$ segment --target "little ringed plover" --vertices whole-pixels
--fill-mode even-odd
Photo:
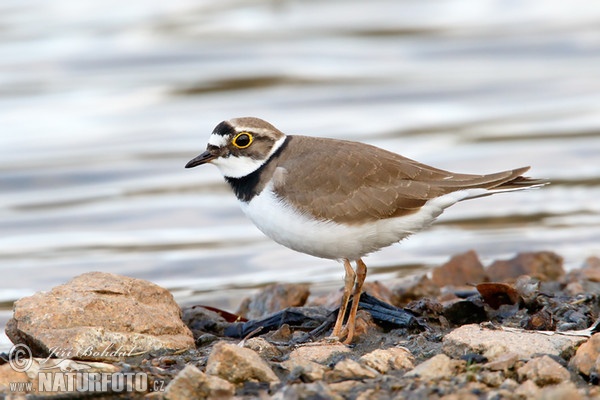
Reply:
[[[345,344],[352,341],[357,308],[367,268],[362,259],[366,255],[397,242],[428,226],[448,207],[463,200],[544,185],[544,181],[521,176],[529,167],[483,175],[461,174],[438,169],[370,145],[350,141],[285,134],[264,120],[247,116],[222,122],[216,126],[209,139],[206,151],[187,163],[186,169],[207,163],[216,165],[236,195],[245,213],[262,232],[277,242],[291,249],[318,257],[341,260],[345,269],[345,284],[340,308],[332,335],[339,338],[345,333]],[[345,331],[341,331],[353,285],[353,300]],[[351,266],[350,261],[356,262],[356,273]]]

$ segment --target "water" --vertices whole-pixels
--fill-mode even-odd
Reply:
[[[264,118],[286,132],[364,141],[445,169],[479,174],[531,164],[530,176],[549,178],[553,183],[547,188],[466,202],[449,209],[431,229],[367,258],[370,279],[387,281],[443,263],[450,255],[475,248],[485,263],[520,251],[553,250],[565,257],[567,267],[579,265],[590,255],[600,255],[600,5],[594,0],[573,3],[558,1],[282,1],[130,1],[6,0],[0,4],[0,254],[2,322],[9,318],[13,300],[58,285],[81,273],[98,270],[147,279],[172,290],[180,304],[207,303],[234,311],[242,298],[268,282],[309,282],[316,291],[334,290],[342,285],[343,268],[337,263],[296,253],[269,241],[243,216],[233,195],[212,165],[185,171],[184,163],[202,151],[215,124],[231,117],[252,115]]]

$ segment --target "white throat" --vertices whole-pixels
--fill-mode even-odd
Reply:
[[[240,157],[230,155],[229,157],[220,157],[210,162],[218,167],[223,176],[231,178],[240,178],[248,175],[260,168],[282,145],[286,138],[285,136],[276,141],[268,154],[262,159],[252,159],[254,158],[244,156]],[[209,143],[215,142],[217,141],[212,139],[213,134]]]

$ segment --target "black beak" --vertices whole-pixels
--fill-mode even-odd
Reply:
[[[201,154],[189,161],[185,166],[185,168],[191,168],[207,163],[211,161],[217,157],[216,155],[207,150]]]

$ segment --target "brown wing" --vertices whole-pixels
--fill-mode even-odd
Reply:
[[[458,174],[431,167],[376,147],[354,142],[298,136],[289,136],[286,151],[277,162],[281,176],[276,179],[275,192],[286,199],[302,212],[323,220],[353,223],[405,215],[415,212],[428,200],[446,193],[468,188],[510,188],[510,183],[519,186],[530,186],[534,182],[520,176],[529,167],[487,175]]]

